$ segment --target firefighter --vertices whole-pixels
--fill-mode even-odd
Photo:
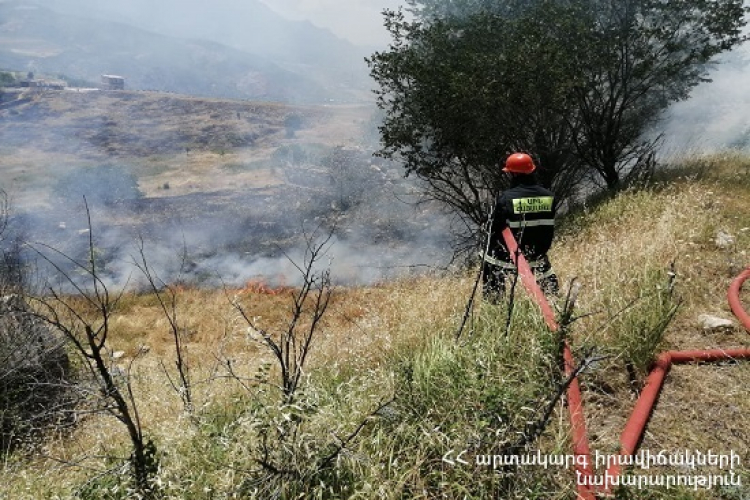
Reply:
[[[502,237],[502,232],[507,226],[511,229],[520,249],[534,272],[540,287],[548,294],[557,294],[559,287],[558,279],[551,266],[547,254],[553,240],[555,210],[553,193],[539,184],[535,173],[536,167],[531,157],[524,153],[516,153],[509,156],[503,169],[510,177],[510,187],[498,196],[494,210],[490,229],[488,246],[483,265],[483,295],[490,302],[497,303],[504,296],[506,275],[516,273],[516,267]]]

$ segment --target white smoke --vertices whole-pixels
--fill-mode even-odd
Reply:
[[[18,231],[59,268],[54,270],[41,259],[36,267],[45,271],[47,279],[60,282],[60,269],[81,286],[92,280],[84,271],[90,264],[90,252],[93,247],[98,278],[113,289],[148,290],[148,282],[140,267],[146,266],[160,284],[180,283],[203,287],[241,287],[250,282],[262,282],[270,286],[296,286],[302,283],[302,271],[310,260],[310,250],[319,250],[314,272],[330,271],[332,282],[338,285],[368,285],[398,277],[445,269],[452,256],[448,221],[437,210],[426,210],[396,199],[392,191],[385,189],[340,217],[335,224],[325,218],[310,219],[309,206],[302,203],[297,211],[282,202],[283,212],[263,212],[264,206],[245,206],[235,210],[208,214],[206,218],[186,220],[166,213],[139,213],[148,223],[121,224],[122,219],[134,218],[132,213],[102,206],[89,206],[92,221],[90,232],[83,203],[74,204],[71,212],[34,210],[24,218],[15,218]],[[252,232],[253,220],[263,216],[264,234]]]
[[[750,150],[750,94],[747,89],[750,88],[750,46],[742,45],[729,54],[723,57],[721,61],[709,75],[711,82],[703,83],[696,87],[687,101],[677,103],[670,108],[663,122],[664,142],[662,149],[662,158],[668,159],[715,152],[734,147],[745,150]]]

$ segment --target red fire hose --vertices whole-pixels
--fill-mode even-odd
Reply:
[[[594,492],[588,487],[592,482],[588,480],[592,475],[590,449],[586,431],[586,427],[581,392],[577,378],[574,378],[567,388],[567,396],[573,444],[573,452],[576,457],[581,456],[586,458],[582,460],[576,459],[576,470],[581,476],[587,479],[577,486],[579,498],[585,500],[594,500]],[[523,284],[526,289],[540,307],[548,327],[553,331],[557,331],[559,327],[555,319],[555,315],[546,298],[537,283],[535,277],[523,255],[518,250],[517,243],[510,229],[506,227],[502,233],[504,240],[517,268]],[[569,346],[567,340],[564,340],[563,351],[565,377],[569,377],[577,368]]]
[[[750,276],[750,265],[736,278],[734,279],[729,288],[728,293],[728,301],[732,311],[745,328],[750,332],[750,315],[744,310],[740,300],[740,292],[743,284]]]
[[[652,412],[665,378],[672,364],[682,364],[696,362],[712,362],[736,359],[750,359],[750,349],[744,348],[730,349],[699,350],[685,351],[668,351],[659,355],[646,381],[645,385],[621,436],[621,456],[630,456],[636,453],[637,448]],[[743,309],[740,299],[740,292],[742,285],[750,276],[750,266],[732,281],[728,291],[728,300],[732,311],[750,333],[750,315]],[[619,477],[622,468],[617,464],[613,464],[607,471],[607,475],[612,478]],[[611,483],[606,483],[604,493],[609,494],[611,490]]]
[[[629,419],[621,435],[621,456],[630,456],[635,454],[653,410],[667,374],[674,363],[711,362],[735,359],[750,359],[750,349],[744,348],[727,349],[672,351],[663,352],[657,358],[648,376],[644,387]],[[588,485],[592,483],[588,479],[593,475],[589,444],[587,439],[581,392],[578,380],[574,379],[568,388],[567,394],[572,434],[574,456],[585,456],[584,465],[576,465],[576,469],[584,479],[577,484],[578,499],[593,500],[596,494]],[[539,306],[551,331],[557,331],[559,327],[555,320],[555,315],[540,288],[526,260],[520,252],[510,229],[506,228],[503,232],[503,238],[515,263],[524,286]],[[750,278],[750,266],[731,282],[728,292],[729,307],[745,328],[750,332],[750,316],[744,309],[740,300],[740,293],[743,283]],[[566,339],[563,350],[566,377],[575,371],[575,363]],[[619,477],[622,471],[618,463],[609,466],[605,476],[613,479]],[[607,482],[602,491],[605,495],[611,494],[611,482]]]

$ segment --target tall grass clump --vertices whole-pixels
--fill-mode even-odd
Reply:
[[[369,478],[362,484],[368,494],[380,498],[497,498],[548,498],[552,491],[559,492],[561,485],[555,478],[556,471],[529,468],[519,469],[482,465],[485,455],[509,455],[525,453],[530,446],[541,446],[530,433],[531,423],[542,419],[543,407],[555,397],[559,382],[559,339],[546,328],[534,306],[524,300],[514,308],[511,328],[505,333],[507,308],[483,305],[472,332],[462,343],[455,343],[452,330],[436,332],[421,345],[395,350],[391,362],[394,380],[394,400],[362,446],[380,467],[370,469]],[[545,434],[544,452],[551,453],[563,446],[564,437]],[[465,462],[448,463],[442,459],[447,453],[448,459],[459,458]]]
[[[636,390],[658,352],[666,347],[665,334],[677,311],[678,305],[687,302],[699,302],[696,288],[702,284],[691,282],[692,253],[699,255],[699,250],[712,240],[716,216],[711,194],[699,185],[652,186],[635,191],[626,191],[598,205],[570,215],[559,239],[553,260],[563,276],[575,275],[583,286],[579,300],[579,308],[588,316],[576,326],[577,344],[609,356],[619,372],[627,372],[631,384]]]
[[[559,338],[546,328],[534,304],[519,298],[513,310],[510,329],[506,330],[508,308],[483,304],[473,320],[473,329],[458,344],[454,339],[454,322],[420,337],[408,337],[396,342],[381,364],[357,370],[357,359],[343,360],[336,366],[319,367],[302,378],[292,402],[282,397],[273,382],[275,375],[264,368],[258,372],[256,390],[242,390],[230,401],[212,406],[197,417],[202,423],[184,448],[186,454],[172,453],[164,458],[160,484],[175,486],[174,494],[187,499],[215,498],[216,493],[241,498],[358,498],[362,499],[439,498],[549,498],[569,489],[572,477],[564,468],[520,467],[486,464],[486,455],[520,455],[526,453],[569,454],[566,432],[555,420],[551,425],[545,411],[560,395]],[[452,465],[443,457],[461,459]]]
[[[629,288],[614,287],[609,289],[602,300],[607,313],[602,329],[597,332],[597,340],[600,352],[610,355],[616,367],[627,374],[631,390],[639,390],[657,355],[666,348],[665,335],[666,331],[678,311],[681,302],[674,290],[674,273],[668,270],[646,269],[637,277]]]
[[[740,188],[714,182],[693,182],[694,172],[682,170],[689,178],[627,190],[566,216],[550,257],[563,282],[575,278],[582,286],[570,321],[560,333],[549,332],[537,308],[518,286],[512,307],[477,302],[458,342],[455,337],[473,282],[471,274],[417,278],[359,288],[333,288],[330,294],[313,286],[306,302],[298,294],[290,323],[290,295],[267,296],[247,290],[215,291],[176,288],[190,356],[194,396],[189,415],[163,367],[176,360],[169,322],[155,294],[123,295],[112,315],[111,350],[125,351],[127,374],[147,435],[158,447],[158,467],[149,475],[159,498],[189,500],[225,498],[262,499],[477,499],[490,498],[529,499],[574,498],[575,476],[571,467],[506,465],[506,456],[571,456],[567,411],[560,405],[566,382],[560,363],[562,335],[567,335],[579,367],[591,448],[616,454],[622,429],[653,358],[665,348],[702,348],[711,341],[722,347],[735,341],[730,332],[709,336],[690,323],[706,307],[725,308],[727,258],[743,254],[750,224]],[[82,418],[70,437],[48,445],[50,459],[6,460],[3,471],[10,480],[0,486],[0,496],[23,492],[18,498],[126,498],[132,489],[123,462],[131,448],[118,423],[99,414]],[[661,403],[651,424],[661,443],[692,442],[694,429],[677,417],[682,407]],[[717,380],[743,380],[741,373],[733,379],[709,377],[683,399],[738,396],[740,389],[731,386],[719,395]],[[693,415],[708,427],[736,425],[743,406],[734,398],[722,417]],[[715,231],[724,227],[736,237],[737,247],[716,251]],[[668,498],[656,492],[631,492],[635,497]],[[296,346],[308,345],[309,356],[300,356]],[[690,491],[681,498],[708,498]],[[313,324],[316,334],[305,341]]]

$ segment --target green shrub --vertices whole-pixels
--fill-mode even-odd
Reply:
[[[55,423],[65,417],[66,411],[70,409],[68,380],[71,370],[69,359],[64,347],[64,341],[35,315],[20,296],[15,294],[0,297],[0,454],[23,444],[29,444],[29,439],[47,424]]]
[[[14,85],[16,81],[14,74],[9,72],[1,71],[0,72],[0,87],[9,86]]]
[[[118,202],[139,199],[144,195],[140,190],[136,176],[123,167],[111,165],[102,165],[92,168],[85,167],[77,169],[59,179],[53,187],[53,193],[60,199],[65,201],[80,202],[84,196],[90,206],[100,205],[111,206]]]
[[[558,375],[558,339],[546,327],[536,307],[527,300],[517,298],[507,336],[505,332],[507,310],[503,307],[484,306],[471,334],[462,345],[453,341],[453,332],[433,333],[422,348],[399,351],[393,363],[396,371],[394,411],[398,417],[383,421],[373,453],[388,454],[385,477],[379,478],[397,493],[391,498],[410,498],[422,495],[433,498],[547,498],[551,490],[560,490],[551,472],[543,469],[499,470],[477,464],[476,456],[490,454],[519,454],[527,452],[527,447],[515,448],[528,430],[528,424],[541,419],[542,409],[556,394]],[[450,466],[441,460],[448,450],[467,451],[463,458],[470,464]],[[531,438],[532,447],[544,446]]]
[[[657,354],[662,350],[665,331],[671,322],[679,307],[679,303],[674,296],[673,291],[666,273],[653,271],[647,273],[630,310],[625,312],[617,322],[616,334],[614,338],[614,347],[628,367],[632,367],[638,376],[646,376]]]
[[[665,270],[658,270],[650,267],[641,271],[637,271],[626,279],[621,277],[622,283],[613,283],[611,288],[602,291],[604,308],[607,314],[604,324],[584,342],[598,354],[609,355],[609,361],[605,363],[606,370],[597,370],[587,377],[589,383],[596,385],[603,383],[615,373],[626,373],[631,390],[637,392],[641,387],[656,357],[665,347],[664,339],[666,331],[676,314],[680,305],[680,301],[673,288],[673,274]]]

